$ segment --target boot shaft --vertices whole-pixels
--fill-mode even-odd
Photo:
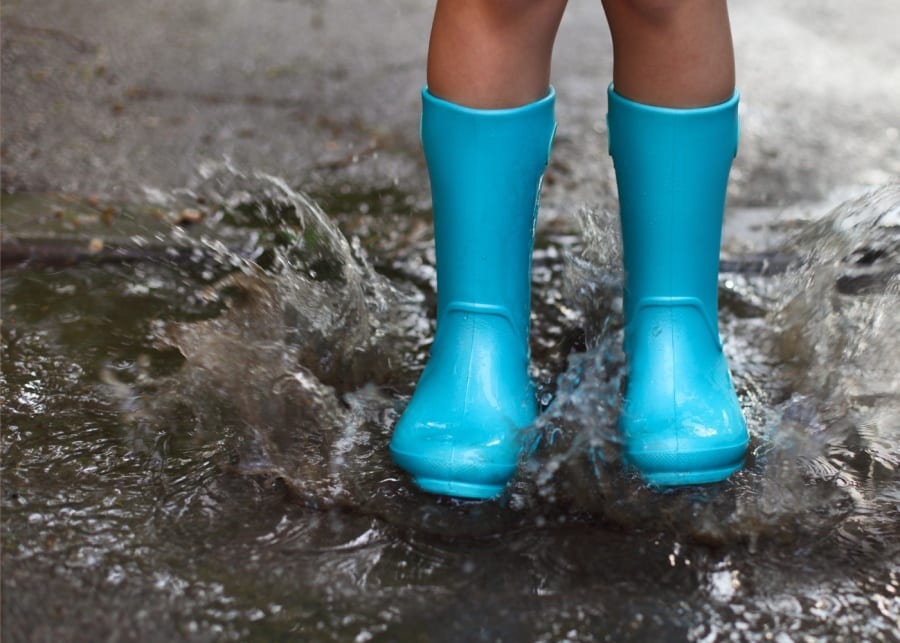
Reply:
[[[480,110],[459,106],[431,95],[426,88],[423,92],[421,136],[431,182],[438,281],[438,327],[449,308],[461,306],[486,307],[507,310],[517,330],[524,328],[526,337],[530,312],[530,282],[532,249],[541,178],[547,163],[555,126],[553,110],[555,98],[552,88],[544,99],[522,107],[496,110]]]
[[[624,303],[626,322],[632,318],[642,300],[694,300],[701,306],[716,337],[718,265],[727,182],[738,139],[737,93],[726,103],[697,109],[674,109],[643,105],[621,97],[610,86],[608,120],[610,151],[615,165],[620,203],[625,279]]]

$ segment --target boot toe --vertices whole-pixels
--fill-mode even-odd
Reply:
[[[639,470],[643,478],[651,485],[663,487],[713,483],[724,480],[742,467],[748,443],[748,434],[736,397],[729,395],[715,403],[708,400],[702,406],[692,408],[684,404],[668,412],[637,416],[627,414],[619,421],[625,445],[624,456],[626,464]]]
[[[507,418],[494,414],[478,418],[464,417],[450,423],[440,423],[432,421],[419,421],[414,415],[406,413],[396,429],[390,448],[394,462],[409,473],[420,488],[431,493],[474,499],[487,499],[499,495],[515,472],[522,449],[520,430]]]

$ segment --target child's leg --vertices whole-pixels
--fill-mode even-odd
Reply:
[[[614,85],[609,91],[609,141],[617,175],[625,271],[624,306],[628,381],[620,424],[625,460],[654,485],[669,486],[720,481],[741,467],[747,444],[747,432],[719,339],[717,324],[718,263],[728,173],[737,146],[737,107],[730,33],[724,0],[604,0],[614,40]]]
[[[682,108],[699,107],[725,102],[733,95],[735,82],[734,57],[726,0],[604,0],[603,4],[611,30],[614,52],[613,81],[617,94],[642,104]]]
[[[565,0],[439,0],[429,54],[428,89],[424,91],[421,133],[431,184],[437,272],[436,332],[429,360],[411,399],[395,428],[390,448],[395,462],[410,473],[419,487],[433,493],[474,498],[489,498],[501,492],[515,471],[521,452],[529,446],[522,430],[534,420],[536,399],[528,373],[531,257],[538,195],[554,129],[554,95],[549,86],[550,52]]]
[[[490,109],[520,106],[543,98],[548,92],[552,48],[560,21],[566,5],[566,0],[438,0],[428,52],[428,87],[432,94],[451,102],[475,108]]]

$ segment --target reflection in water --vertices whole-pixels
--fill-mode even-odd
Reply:
[[[524,464],[503,503],[470,503],[420,494],[388,460],[389,433],[426,360],[434,307],[433,255],[418,212],[392,219],[391,231],[379,223],[398,207],[396,195],[370,196],[385,208],[347,214],[338,196],[327,204],[335,219],[279,180],[218,169],[193,193],[165,196],[169,209],[200,208],[207,216],[187,240],[197,247],[196,260],[13,271],[3,277],[3,590],[12,600],[3,627],[10,640],[86,638],[357,640],[752,640],[815,637],[887,640],[897,636],[900,582],[900,420],[900,318],[900,188],[886,186],[801,227],[775,254],[793,258],[788,271],[724,271],[720,283],[723,337],[753,437],[748,468],[721,485],[655,494],[620,470],[615,430],[622,379],[620,281],[614,219],[604,212],[582,212],[583,235],[541,235],[535,255],[533,353],[544,413],[533,428],[545,437],[535,458]]]

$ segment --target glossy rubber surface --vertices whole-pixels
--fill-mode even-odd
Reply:
[[[621,97],[610,86],[608,119],[610,150],[615,165],[620,204],[625,275],[625,348],[629,374],[620,426],[626,463],[638,469],[647,482],[660,487],[719,482],[742,467],[748,440],[747,430],[721,346],[717,325],[718,264],[727,181],[738,138],[737,93],[726,103],[698,109],[670,109],[639,104]]]
[[[536,409],[535,391],[528,375],[531,259],[541,178],[546,165],[555,127],[553,112],[555,95],[552,89],[544,99],[518,108],[498,110],[477,110],[456,105],[435,97],[424,89],[421,134],[431,181],[437,267],[437,328],[431,354],[413,396],[395,428],[390,447],[394,462],[410,473],[418,486],[429,492],[467,498],[488,499],[501,493],[515,472],[520,456],[530,445],[524,430],[534,420]]]

